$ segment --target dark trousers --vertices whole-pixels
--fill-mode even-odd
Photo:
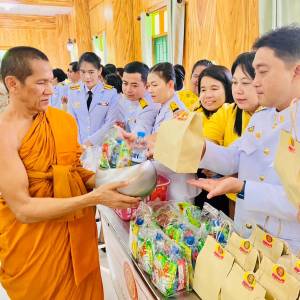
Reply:
[[[201,194],[198,195],[195,199],[195,205],[201,208],[202,209],[205,201],[217,209],[223,211],[228,217],[229,215],[229,201],[231,201],[232,200],[228,199],[226,195],[223,195],[215,197],[211,199],[207,199],[207,196],[208,192],[204,190],[202,190]],[[206,178],[206,176],[202,173],[201,172],[200,168],[197,173],[199,179],[200,178]]]

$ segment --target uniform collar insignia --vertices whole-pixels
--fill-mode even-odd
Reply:
[[[169,106],[173,113],[174,113],[179,110],[179,107],[176,102],[172,101],[171,101]]]
[[[143,98],[139,100],[139,103],[142,109],[146,109],[144,108],[148,107],[148,102]]]

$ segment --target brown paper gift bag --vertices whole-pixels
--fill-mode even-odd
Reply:
[[[268,258],[264,256],[257,272],[256,273],[256,277],[260,284],[265,288],[267,292],[266,297],[267,300],[294,300],[299,299],[300,286],[300,282],[298,281],[292,276],[288,273],[284,266],[274,263]]]
[[[287,194],[289,201],[298,208],[300,201],[300,143],[298,142],[300,137],[297,133],[297,113],[299,101],[298,99],[294,99],[290,105],[291,117],[291,127],[290,132],[281,131],[280,138],[276,154],[274,163],[274,167],[280,178],[280,180]]]
[[[193,288],[202,300],[218,300],[221,287],[223,282],[229,273],[231,269],[234,262],[234,257],[219,244],[215,239],[210,236],[208,236],[204,246],[202,250],[199,254],[197,258],[194,275],[193,284]]]
[[[257,263],[257,261],[259,257],[259,253],[258,251],[252,244],[249,240],[241,238],[239,235],[234,232],[233,232],[231,236],[228,241],[228,243],[226,247],[226,250],[230,252],[234,257],[237,263],[246,271],[253,272]]]
[[[251,241],[255,248],[262,252],[263,255],[269,257],[273,262],[277,262],[280,256],[284,254],[285,245],[283,241],[278,238],[276,238],[262,229],[260,226],[256,225],[249,239]],[[265,220],[268,220],[268,216],[267,219]]]
[[[204,140],[202,130],[202,119],[200,114],[196,113],[189,113],[186,119],[184,120],[173,119],[162,123],[158,132],[154,152],[154,159],[158,161],[176,173],[196,173],[200,163],[202,151],[204,144]]]
[[[300,258],[295,256],[294,254],[288,254],[290,255],[285,255],[279,258],[278,262],[276,263],[283,265],[290,274],[299,281],[300,281]]]
[[[246,272],[237,264],[235,262],[232,269],[223,283],[221,289],[220,300],[252,300],[265,299],[266,291],[257,281],[253,272]]]

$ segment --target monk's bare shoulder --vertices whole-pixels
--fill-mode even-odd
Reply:
[[[5,113],[4,113],[0,115],[0,152],[1,154],[1,149],[3,146],[6,150],[8,148],[18,150],[18,149],[21,144],[22,140],[31,126],[31,122],[27,120],[19,119],[14,118],[9,115]]]

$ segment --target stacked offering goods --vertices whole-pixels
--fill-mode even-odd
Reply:
[[[232,229],[232,221],[207,204],[204,207],[202,211],[198,208],[188,203],[161,202],[157,201],[147,204],[142,204],[137,213],[135,220],[132,220],[130,224],[130,247],[132,254],[144,271],[150,275],[153,283],[161,292],[164,296],[171,296],[182,290],[189,290],[193,282],[193,276],[197,257],[203,246],[208,235],[215,237],[222,245],[226,244]]]
[[[111,128],[108,133],[102,145],[99,165],[100,169],[120,168],[130,166],[131,164],[131,155],[130,150],[124,140],[118,137],[118,132],[116,128]]]

